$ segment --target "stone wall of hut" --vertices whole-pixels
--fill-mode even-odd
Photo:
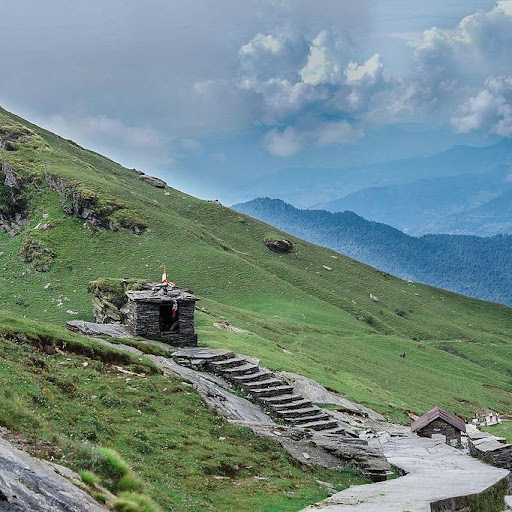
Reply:
[[[445,436],[447,444],[454,446],[461,446],[461,432],[450,424],[443,420],[439,418],[430,423],[426,426],[416,432],[419,436],[431,438],[433,434],[441,434]]]

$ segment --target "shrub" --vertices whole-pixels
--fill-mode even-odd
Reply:
[[[160,507],[146,495],[137,493],[121,493],[119,497],[112,504],[114,509],[123,512],[161,512]]]
[[[87,470],[83,470],[78,472],[84,483],[92,487],[99,483],[99,477],[92,472]]]

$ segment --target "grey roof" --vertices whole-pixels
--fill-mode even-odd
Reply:
[[[173,301],[196,301],[200,299],[195,295],[183,289],[178,288],[163,284],[156,284],[150,289],[127,291],[126,294],[129,300],[142,302],[163,303],[169,303]]]
[[[465,421],[454,414],[445,410],[440,407],[436,406],[431,410],[420,417],[411,425],[411,430],[415,432],[422,429],[433,421],[437,419],[441,419],[448,423],[457,429],[464,432],[466,431]]]

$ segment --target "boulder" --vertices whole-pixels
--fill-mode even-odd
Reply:
[[[286,239],[279,239],[265,238],[265,244],[271,251],[279,253],[289,253],[293,251],[294,247],[292,242]]]
[[[0,437],[0,510],[19,512],[51,511],[58,512],[107,512],[107,508],[97,502],[85,492],[66,479],[62,474],[77,476],[71,472],[65,472],[63,467],[58,468],[50,463],[31,456],[16,447],[8,440]]]
[[[163,190],[167,186],[166,182],[158,178],[151,176],[143,174],[142,174],[138,177],[147,183],[157,188],[162,188]]]

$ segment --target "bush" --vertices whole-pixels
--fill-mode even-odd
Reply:
[[[161,512],[160,507],[146,495],[137,493],[122,493],[112,504],[114,509],[123,512]]]
[[[97,484],[99,483],[99,477],[92,472],[87,470],[83,470],[78,472],[83,482],[89,486],[93,487]]]

